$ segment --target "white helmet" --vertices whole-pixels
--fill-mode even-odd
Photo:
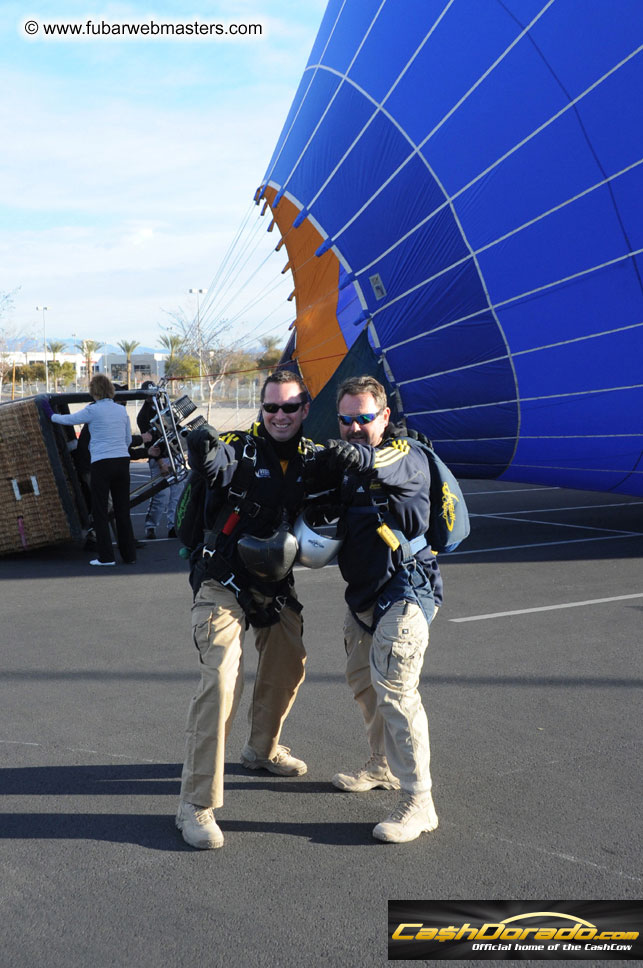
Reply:
[[[297,558],[298,562],[306,567],[313,568],[320,568],[329,563],[337,554],[343,542],[343,533],[340,537],[340,523],[336,510],[328,506],[312,506],[305,509],[296,519],[293,530],[299,546]]]

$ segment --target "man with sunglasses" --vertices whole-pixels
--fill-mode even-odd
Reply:
[[[189,708],[181,796],[176,821],[185,841],[196,848],[217,848],[223,845],[223,835],[212,812],[223,805],[224,745],[243,689],[243,644],[247,626],[252,625],[259,658],[249,718],[250,736],[240,758],[247,769],[263,769],[280,776],[304,775],[308,766],[279,743],[282,727],[304,677],[305,652],[302,640],[301,608],[294,593],[292,566],[298,545],[289,530],[304,499],[303,462],[314,454],[314,445],[302,437],[302,424],[309,410],[307,389],[299,377],[288,371],[278,371],[267,378],[261,392],[261,419],[247,432],[237,431],[220,436],[206,424],[187,437],[191,465],[208,479],[204,540],[192,554],[191,584],[195,595],[192,611],[193,638],[200,655],[201,682]]]
[[[342,791],[365,792],[377,788],[400,790],[401,798],[390,816],[373,829],[374,838],[388,842],[407,842],[437,827],[438,820],[432,800],[428,722],[418,688],[431,622],[442,600],[442,584],[436,559],[425,538],[429,522],[429,466],[425,454],[407,438],[393,435],[389,426],[390,412],[384,387],[370,375],[347,379],[338,389],[337,398],[340,440],[328,442],[327,450],[314,459],[318,471],[339,482],[341,503],[345,506],[346,536],[337,558],[340,570],[347,583],[344,634],[347,657],[346,677],[364,718],[371,756],[364,767],[354,772],[338,773],[331,780]]]

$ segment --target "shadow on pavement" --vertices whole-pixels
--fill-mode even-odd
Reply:
[[[173,814],[31,813],[0,813],[0,840],[24,839],[29,840],[86,840],[130,844],[161,851],[192,851],[191,847],[185,844],[174,825]],[[304,838],[307,842],[330,845],[375,845],[371,835],[372,823],[302,822],[262,822],[225,820],[221,822],[225,834],[238,833],[263,833]]]

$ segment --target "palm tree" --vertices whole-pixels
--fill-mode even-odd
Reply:
[[[88,387],[91,379],[92,361],[92,357],[104,344],[94,340],[84,339],[74,345],[82,352],[86,366]]]
[[[134,351],[140,344],[139,341],[134,340],[132,341],[123,340],[117,344],[122,350],[125,353],[127,362],[127,382],[129,387],[132,388],[131,358]]]
[[[57,392],[57,372],[60,366],[57,362],[56,358],[58,354],[63,352],[66,347],[64,342],[56,340],[50,340],[47,345],[52,357],[51,368],[54,378],[54,392]]]
[[[183,347],[184,343],[184,338],[178,334],[172,333],[162,335],[159,339],[159,344],[168,350],[168,356],[165,363],[165,375],[168,376],[172,375],[172,371],[178,354]]]

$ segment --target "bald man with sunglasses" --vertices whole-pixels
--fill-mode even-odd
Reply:
[[[400,790],[400,800],[390,815],[373,829],[374,838],[387,842],[407,842],[437,827],[438,821],[432,798],[428,723],[418,687],[432,619],[442,601],[442,584],[437,562],[425,538],[429,522],[429,468],[426,456],[409,438],[393,435],[389,426],[390,412],[384,387],[370,375],[347,379],[338,389],[337,400],[340,440],[328,442],[327,450],[315,458],[318,473],[335,479],[345,511],[346,536],[337,560],[347,585],[344,634],[347,657],[346,677],[364,718],[371,756],[363,768],[333,776],[332,783],[343,791],[362,793],[375,789]]]

